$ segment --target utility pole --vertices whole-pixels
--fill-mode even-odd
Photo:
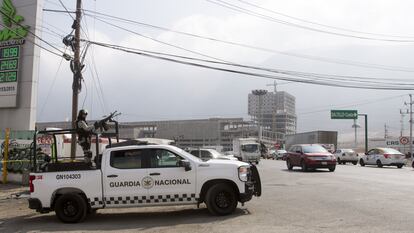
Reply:
[[[259,113],[258,114],[259,118],[257,124],[258,122],[258,138],[260,143],[261,141],[262,136],[262,132],[263,114],[262,106],[263,104],[263,96],[267,94],[267,90],[253,90],[252,93],[255,96],[257,96],[259,104],[258,109],[259,109]],[[257,113],[256,111],[255,116]]]
[[[358,128],[360,127],[357,123],[357,119],[354,119],[354,125],[353,123],[352,128],[356,129],[354,131],[355,136],[354,134],[354,148],[357,149],[358,147],[357,131]]]
[[[409,111],[410,117],[409,123],[410,125],[410,130],[409,128],[410,132],[408,133],[410,133],[409,142],[409,148],[411,156],[414,162],[413,151],[413,142],[412,133],[412,129],[413,117],[412,119],[413,111],[412,107],[413,105],[412,94],[409,94],[410,100],[411,101],[407,104],[406,102],[405,105],[408,105],[409,103],[410,107]]]
[[[400,137],[403,137],[404,133],[404,118],[407,113],[408,115],[408,109],[406,109],[406,113],[405,111],[404,113],[402,109],[400,109],[401,120],[400,121],[401,124]]]
[[[274,92],[276,95],[277,91],[277,83],[275,79],[273,84],[268,84],[265,86],[273,86],[274,88]]]
[[[76,18],[74,23],[72,27],[74,27],[75,31],[74,44],[74,59],[72,64],[71,62],[71,67],[73,74],[73,83],[72,90],[73,88],[72,103],[72,128],[76,130],[76,124],[78,109],[78,95],[80,91],[81,87],[82,76],[81,69],[82,69],[80,59],[80,33],[81,11],[81,0],[77,0],[76,7]],[[77,134],[73,133],[71,139],[71,159],[74,160],[76,156],[76,135]]]
[[[387,139],[388,137],[388,132],[387,125],[385,122],[384,127],[384,139]]]
[[[272,107],[272,126],[271,130],[272,130],[271,134],[272,136],[272,140],[276,142],[279,142],[278,137],[276,131],[277,133],[276,126],[276,116],[278,108],[277,91],[277,83],[275,79],[273,83],[274,84],[268,84],[265,86],[273,86],[274,88],[274,93]]]
[[[368,119],[367,114],[358,114],[358,116],[364,116],[365,118],[365,152],[368,152]]]

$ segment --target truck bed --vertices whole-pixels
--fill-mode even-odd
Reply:
[[[57,163],[51,163],[47,164],[44,170],[44,172],[51,172],[70,171],[77,171],[92,170],[96,170],[96,168],[94,167],[89,166],[83,162],[61,162]]]

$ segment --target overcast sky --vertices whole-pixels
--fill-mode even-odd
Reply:
[[[286,15],[321,24],[369,33],[414,37],[414,29],[410,26],[414,19],[414,1],[381,0],[299,0],[277,1],[244,0],[268,10],[260,10],[236,0],[225,1],[276,19],[272,22],[226,8],[205,0],[176,0],[172,1],[158,0],[145,1],[127,0],[119,1],[98,0],[85,2],[84,8],[145,23],[185,32],[269,49],[282,52],[352,61],[356,63],[369,63],[387,66],[414,67],[414,44],[410,42],[394,42],[358,39],[312,31],[275,22],[281,20],[301,25],[316,26],[269,12],[273,10]],[[247,119],[247,95],[254,89],[274,90],[269,85],[272,80],[182,65],[99,47],[91,46],[85,60],[86,66],[83,74],[85,81],[80,97],[80,106],[88,109],[91,118],[96,119],[115,109],[122,112],[121,121],[140,121],[207,118],[212,117],[243,117]],[[83,16],[84,33],[81,38],[142,49],[195,57],[206,58],[136,35],[138,34],[229,62],[285,70],[387,79],[391,81],[412,78],[414,72],[400,72],[329,63],[262,51],[210,41],[111,20],[106,20],[134,32],[135,34],[113,27],[89,16]],[[296,97],[298,132],[317,130],[337,130],[342,139],[350,139],[352,134],[352,120],[331,120],[329,109],[354,109],[369,115],[369,129],[372,135],[384,136],[384,124],[388,125],[389,135],[400,136],[400,109],[406,108],[403,101],[408,101],[409,91],[391,91],[352,89],[279,81],[278,90],[288,92]],[[72,75],[67,62],[42,50],[38,102],[38,121],[62,121],[71,118]],[[63,48],[60,37],[71,32],[72,20],[68,14],[61,13],[43,12],[43,38]],[[43,8],[63,10],[58,0],[45,0]],[[72,11],[75,7],[75,1],[61,0]],[[93,62],[96,66],[99,80],[93,76]],[[349,34],[382,37],[378,35],[346,32]],[[404,134],[408,134],[408,117],[406,116]]]

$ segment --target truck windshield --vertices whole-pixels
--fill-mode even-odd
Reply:
[[[246,145],[242,145],[242,151],[247,152],[256,152],[258,149],[258,144],[244,144]]]

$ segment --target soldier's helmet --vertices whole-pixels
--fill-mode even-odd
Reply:
[[[86,109],[81,109],[78,114],[78,119],[80,119],[85,120],[87,115],[88,115],[88,113]]]

